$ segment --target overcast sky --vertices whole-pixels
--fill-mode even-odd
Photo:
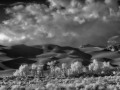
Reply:
[[[0,28],[0,44],[9,46],[10,45],[22,44],[33,45],[50,44],[67,45],[71,46],[78,47],[82,44],[84,44],[105,45],[110,37],[112,37],[120,34],[120,12],[117,0],[85,0],[87,1],[79,0],[49,0],[50,6],[48,7],[44,5],[29,3],[28,4],[16,2],[16,3],[9,4],[11,6],[9,7],[8,8],[8,4],[4,5],[1,5],[0,8],[1,13],[0,18],[0,23],[1,21]],[[66,9],[61,9],[61,7],[63,7]],[[2,11],[4,7],[5,11]]]

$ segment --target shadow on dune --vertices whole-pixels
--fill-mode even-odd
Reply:
[[[7,54],[5,55],[12,58],[25,57],[23,58],[27,57],[25,58],[31,58],[32,57],[33,58],[34,57],[35,59],[36,55],[41,54],[43,53],[43,49],[38,48],[40,49],[34,47],[23,45],[15,45],[17,46],[13,46],[7,49],[4,49],[0,50],[2,52]]]
[[[15,59],[7,61],[3,61],[2,64],[4,64],[6,66],[10,68],[17,69],[18,69],[21,64],[31,64],[37,62],[35,61],[30,59],[24,58],[19,58]]]
[[[4,70],[4,69],[0,67],[0,70]]]

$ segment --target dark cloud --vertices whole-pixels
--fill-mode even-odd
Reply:
[[[94,0],[87,0],[84,2],[81,0],[48,0],[52,3],[49,9],[46,5],[34,4],[22,5],[16,5],[11,8],[6,8],[6,12],[12,16],[9,20],[5,20],[0,26],[0,44],[8,45],[21,44],[33,45],[40,44],[49,44],[47,43],[63,45],[78,46],[81,44],[88,44],[86,43],[101,45],[105,44],[108,38],[112,36],[120,33],[119,28],[120,30],[120,15],[119,8],[115,0],[108,0],[104,1]],[[56,7],[61,6],[65,7],[65,9],[64,10]],[[54,8],[58,8],[55,11]]]

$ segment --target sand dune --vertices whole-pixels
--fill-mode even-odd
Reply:
[[[112,52],[108,50],[105,50],[104,48],[92,46],[92,47],[79,48],[75,48],[67,46],[61,46],[49,44],[47,45],[40,45],[34,46],[18,45],[10,47],[2,47],[2,49],[0,51],[1,53],[5,53],[0,57],[1,61],[0,70],[17,69],[20,65],[25,63],[28,64],[37,63],[41,63],[45,65],[49,62],[53,61],[55,60],[59,66],[60,65],[63,63],[65,63],[69,64],[75,61],[79,61],[82,62],[83,65],[89,65],[91,63],[92,59],[96,59],[102,62],[104,61],[108,61],[111,62],[112,65],[119,65],[120,63],[120,53],[118,52]]]
[[[85,53],[77,48],[75,48],[67,46],[61,46],[49,44],[45,45],[33,46],[19,45],[18,45],[10,47],[5,48],[7,47],[1,49],[0,52],[5,53],[2,57],[0,57],[1,58],[3,58],[3,60],[1,60],[1,71],[2,69],[6,70],[11,68],[13,69],[17,69],[20,65],[25,63],[28,64],[37,63],[41,63],[45,64],[51,61],[52,61],[56,60],[59,64],[64,63],[69,63],[67,62],[71,63],[77,60],[80,61],[89,61],[91,59],[91,55],[90,55],[86,53]],[[9,59],[10,57],[10,61]]]

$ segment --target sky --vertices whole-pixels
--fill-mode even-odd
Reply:
[[[20,3],[19,1],[14,3],[14,2],[6,4],[2,3],[1,2],[0,9],[1,13],[2,13],[0,17],[0,44],[3,45],[8,46],[21,44],[32,45],[53,44],[77,47],[84,44],[102,45],[106,45],[109,38],[120,35],[120,9],[118,4],[118,0],[50,0],[46,1],[47,5],[41,1],[43,0],[41,0],[40,3],[28,3],[30,2],[24,3],[26,2]],[[3,11],[3,6],[4,8],[5,11]],[[48,5],[49,2],[49,7]]]

